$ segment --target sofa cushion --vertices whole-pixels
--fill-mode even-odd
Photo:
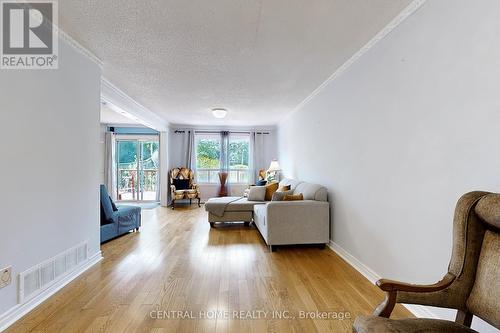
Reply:
[[[285,196],[286,195],[292,195],[293,193],[292,189],[287,191],[278,191],[273,194],[271,202],[272,201],[283,201],[283,199]]]
[[[327,201],[327,191],[325,187],[321,185],[311,183],[303,182],[299,184],[298,184],[296,188],[294,190],[294,194],[297,194],[302,193],[305,201],[306,200]]]
[[[289,195],[286,195],[283,197],[283,201],[300,201],[304,200],[303,194],[301,193],[297,194]]]
[[[113,210],[113,211],[117,211],[118,209],[116,205],[113,201],[111,197],[108,198],[110,199]]]
[[[298,184],[302,183],[303,182],[294,179],[290,179],[286,178],[279,182],[279,187],[281,187],[289,185],[291,190],[295,190]]]
[[[108,192],[105,186],[101,184],[100,187],[100,198],[101,208],[103,213],[103,217],[108,221],[113,221],[114,214],[113,216],[114,212]]]
[[[278,188],[278,192],[283,192],[292,190],[291,189],[291,185],[284,185],[286,186],[282,186]]]
[[[189,184],[190,180],[188,179],[173,179],[173,185],[175,186],[176,190],[184,190],[189,189]]]
[[[265,200],[266,192],[266,187],[264,186],[252,186],[250,189],[248,196],[248,200],[251,201],[263,201]]]
[[[280,183],[275,182],[273,183],[267,184],[266,186],[265,201],[271,201],[272,199],[273,194],[278,190],[279,184]]]

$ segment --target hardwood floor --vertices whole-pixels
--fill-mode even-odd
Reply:
[[[328,248],[322,250],[314,247],[286,247],[270,254],[256,229],[234,224],[210,229],[204,209],[194,206],[187,208],[143,210],[143,226],[139,233],[132,233],[102,245],[104,260],[92,268],[12,326],[6,332],[244,332],[350,332],[354,318],[359,314],[369,314],[383,298],[383,294],[367,280]],[[345,319],[300,319],[301,311],[314,313],[320,311],[331,317],[344,315]],[[410,317],[410,312],[398,305],[394,312],[394,317]],[[217,310],[220,318],[212,318]],[[237,319],[233,311],[239,312]],[[204,315],[211,318],[199,318]]]

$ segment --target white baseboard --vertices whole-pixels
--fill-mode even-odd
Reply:
[[[48,288],[38,295],[26,302],[15,306],[0,316],[0,332],[3,331],[35,308],[83,273],[97,263],[102,260],[101,250],[91,257],[83,264],[67,275],[62,278],[58,283]]]
[[[336,243],[330,240],[328,247],[354,268],[373,284],[382,277],[367,266]],[[431,311],[426,306],[409,304],[401,304],[406,308],[414,315],[419,318],[430,318],[439,319],[439,317]]]
[[[331,240],[330,239],[329,247],[350,265],[353,267],[372,283],[376,284],[374,283],[382,277],[380,276],[344,249],[339,245]]]
[[[410,304],[403,304],[403,306],[409,310],[412,314],[419,318],[420,318],[443,319],[441,318],[440,318],[426,307],[426,306]]]

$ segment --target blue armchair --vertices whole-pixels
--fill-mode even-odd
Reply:
[[[120,206],[116,207],[112,201],[105,186],[100,184],[101,219],[101,243],[105,242],[133,230],[138,231],[141,225],[141,208],[134,206]]]

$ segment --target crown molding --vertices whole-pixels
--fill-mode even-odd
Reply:
[[[338,77],[341,75],[359,59],[378,43],[383,39],[405,20],[417,11],[427,0],[414,0],[404,9],[380,31],[359,50],[340,66],[336,69],[334,73],[329,77],[310,94],[301,102],[285,117],[278,123],[281,124],[293,114],[302,108],[307,104],[327,86]]]
[[[274,125],[266,126],[233,126],[219,125],[221,126],[213,125],[208,125],[204,126],[202,125],[198,125],[180,124],[172,123],[168,126],[170,130],[187,130],[212,131],[210,130],[219,131],[223,130],[234,131],[246,131],[250,132],[257,131],[261,131],[276,132],[278,128]]]
[[[56,27],[58,34],[59,38],[74,49],[96,64],[102,69],[103,65],[103,64],[102,60],[89,50],[83,46],[67,33],[60,28],[61,27]]]
[[[125,111],[131,115],[139,119],[139,123],[161,132],[168,130],[169,123],[155,113],[140,104],[120,89],[103,77],[101,79],[101,99],[107,103],[109,103]]]

